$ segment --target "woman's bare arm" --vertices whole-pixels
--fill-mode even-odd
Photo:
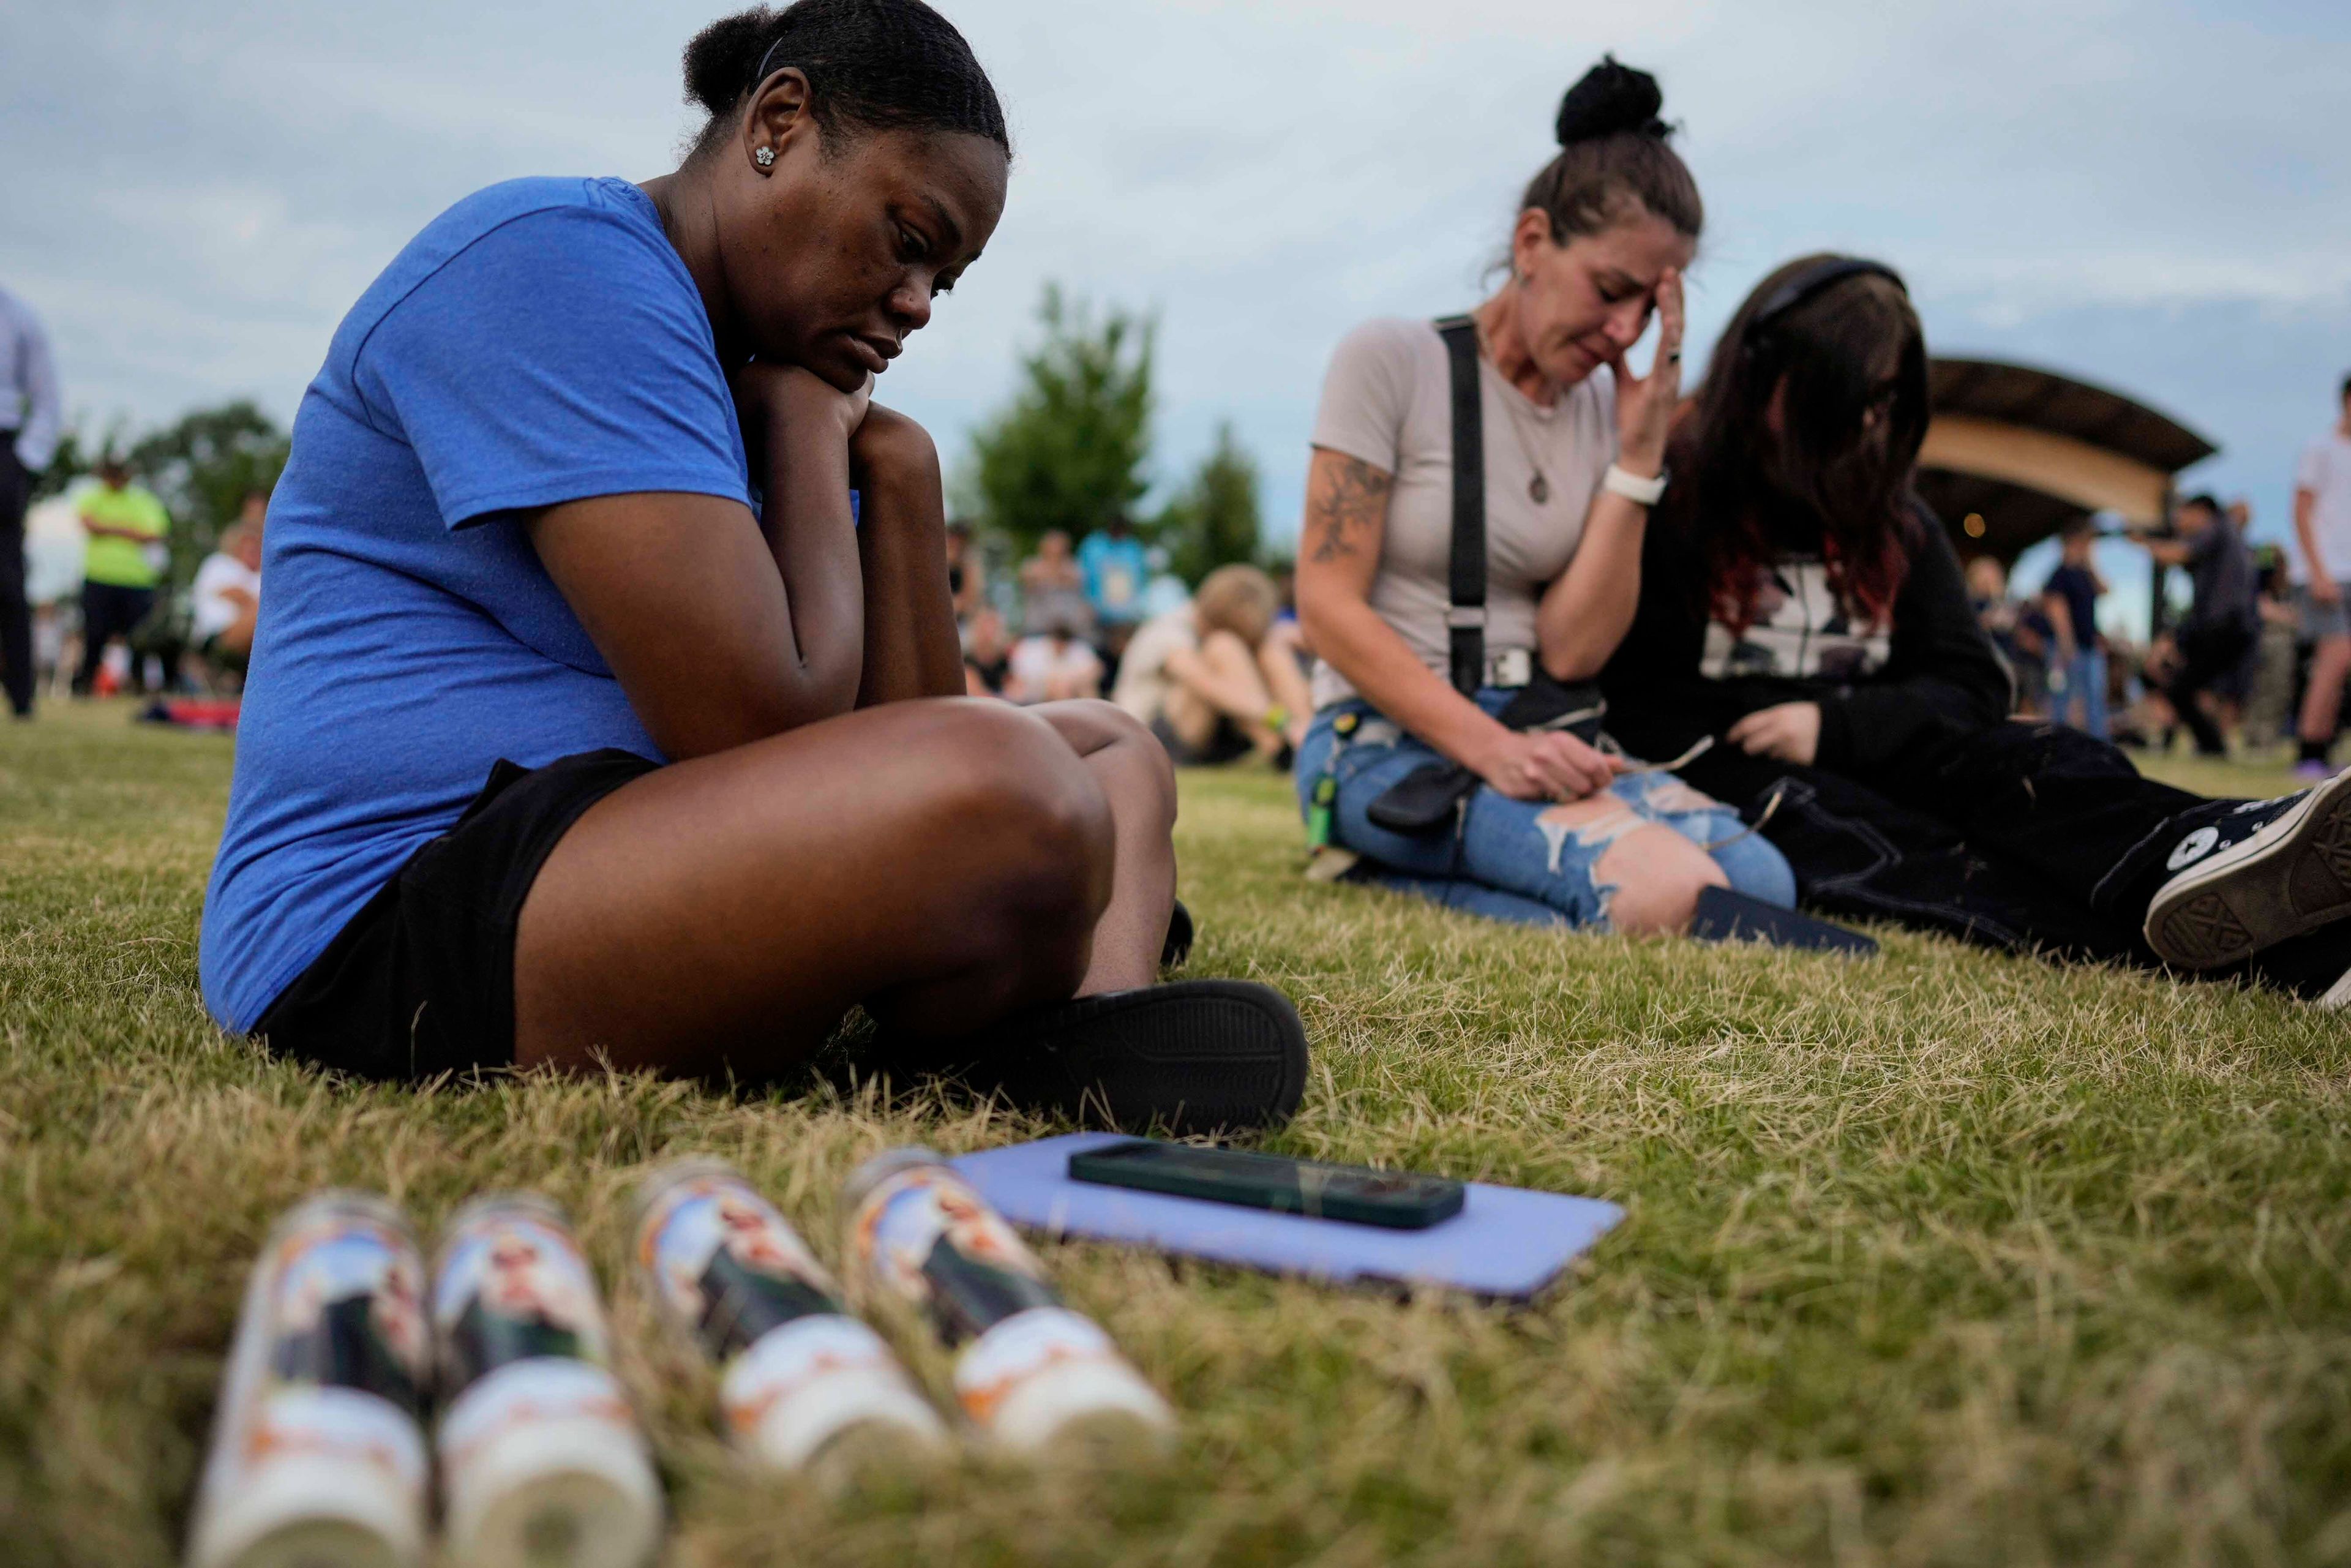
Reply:
[[[864,413],[864,396],[844,397],[802,370],[754,365],[737,382],[747,436],[764,477],[765,527],[739,502],[702,495],[648,493],[601,497],[547,507],[528,521],[531,542],[658,746],[673,759],[716,753],[851,710],[860,685],[864,632],[861,565],[850,505],[849,437]]]
[[[1312,451],[1296,582],[1300,619],[1316,651],[1380,712],[1450,758],[1474,768],[1507,730],[1432,671],[1368,601],[1384,540],[1393,476],[1356,458],[1320,446]]]
[[[1242,724],[1261,726],[1273,699],[1253,661],[1247,674],[1230,675],[1210,664],[1196,650],[1178,649],[1168,654],[1164,666],[1165,675],[1217,712]]]
[[[964,695],[966,681],[946,562],[945,502],[938,457],[932,439],[918,423],[893,411],[872,405],[849,444],[852,466],[862,507],[857,537],[862,561],[865,622],[862,680],[855,705],[861,707],[916,697]]]
[[[1567,569],[1545,591],[1537,604],[1537,643],[1546,672],[1562,682],[1587,680],[1597,674],[1622,642],[1634,619],[1641,590],[1641,567],[1649,508],[1605,489],[1596,494],[1587,514],[1583,535]]]
[[[1583,536],[1567,570],[1545,591],[1537,606],[1537,642],[1545,669],[1555,680],[1587,680],[1604,667],[1629,630],[1637,608],[1648,507],[1604,489],[1596,494],[1587,512]],[[1609,362],[1616,399],[1617,441],[1615,465],[1642,479],[1662,474],[1666,444],[1679,404],[1679,358],[1686,322],[1684,285],[1678,268],[1661,273],[1655,295],[1660,329],[1649,373],[1635,377],[1621,349]]]
[[[1384,716],[1515,799],[1578,799],[1604,785],[1614,770],[1597,752],[1564,733],[1522,734],[1507,728],[1432,672],[1368,602],[1384,531],[1393,476],[1367,464],[1327,448],[1313,450],[1297,581],[1300,618],[1315,650]]]

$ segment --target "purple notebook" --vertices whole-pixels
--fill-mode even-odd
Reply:
[[[1397,1230],[1072,1181],[1066,1172],[1071,1153],[1123,1139],[1113,1133],[1069,1134],[964,1156],[949,1162],[1014,1224],[1055,1236],[1134,1244],[1179,1255],[1331,1282],[1446,1287],[1490,1297],[1531,1300],[1623,1218],[1623,1209],[1604,1201],[1470,1182],[1460,1213],[1422,1230]]]

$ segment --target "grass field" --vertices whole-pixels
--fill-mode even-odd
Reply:
[[[388,1189],[427,1229],[485,1185],[538,1186],[571,1206],[605,1274],[626,1364],[672,1490],[674,1563],[2351,1563],[2351,1022],[2270,998],[1991,956],[1894,933],[1872,963],[1501,930],[1374,893],[1303,884],[1286,790],[1266,775],[1186,779],[1183,888],[1203,927],[1194,972],[1264,978],[1298,999],[1317,1051],[1304,1112],[1277,1148],[1607,1197],[1630,1214],[1570,1283],[1529,1312],[1336,1292],[1082,1246],[1048,1251],[1058,1277],[1185,1413],[1177,1452],[1143,1471],[1026,1473],[977,1462],[842,1502],[739,1469],[711,1434],[706,1386],[683,1375],[620,1268],[632,1176],[659,1155],[704,1150],[739,1163],[833,1256],[832,1194],[856,1159],[897,1142],[964,1151],[1055,1129],[964,1105],[733,1095],[651,1081],[519,1082],[432,1093],[329,1086],[214,1030],[195,993],[197,909],[231,762],[226,740],[136,729],[111,706],[0,732],[0,1563],[129,1566],[172,1560],[246,1270],[274,1214],[329,1182]],[[2266,791],[2275,778],[2205,772],[2199,785]]]

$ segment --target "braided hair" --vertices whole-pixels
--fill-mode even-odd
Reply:
[[[758,5],[712,23],[691,39],[683,57],[685,98],[711,115],[688,156],[698,157],[724,138],[759,84],[778,70],[796,68],[810,82],[809,110],[831,148],[858,132],[893,129],[956,132],[984,137],[1010,152],[1008,125],[994,88],[960,31],[923,0],[801,0],[782,9]]]

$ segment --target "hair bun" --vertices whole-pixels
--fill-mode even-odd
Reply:
[[[757,5],[710,24],[692,39],[684,53],[683,68],[686,101],[697,104],[715,116],[726,114],[753,84],[752,74],[763,60],[775,36],[779,16],[765,5]]]
[[[1653,75],[1618,63],[1611,54],[1585,73],[1565,94],[1557,115],[1555,132],[1561,146],[1620,133],[1642,134],[1665,140],[1674,129],[1661,119],[1662,93]]]

